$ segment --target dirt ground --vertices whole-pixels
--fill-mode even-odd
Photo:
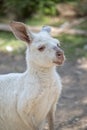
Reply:
[[[63,85],[63,90],[61,96],[61,97],[57,106],[56,117],[55,126],[56,130],[87,130],[87,59],[83,59],[85,58],[81,59],[76,59],[78,60],[71,62],[73,61],[66,61],[64,65],[65,66],[59,67],[58,66],[58,70],[61,76]],[[15,55],[8,54],[4,54],[0,53],[0,74],[5,74],[11,72],[22,72],[26,69],[26,65],[25,60],[23,55],[13,56]]]

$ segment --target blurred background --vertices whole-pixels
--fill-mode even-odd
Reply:
[[[87,130],[87,0],[33,0],[35,1],[29,0],[0,0],[0,74],[4,74],[12,72],[23,72],[26,68],[25,55],[25,51],[26,47],[24,43],[20,41],[15,38],[10,30],[9,26],[9,22],[13,20],[18,21],[25,22],[23,23],[27,24],[32,31],[38,32],[43,25],[48,25],[52,26],[52,36],[56,37],[57,38],[61,41],[61,48],[65,51],[66,61],[64,65],[60,67],[58,67],[58,71],[60,74],[62,79],[63,87],[63,91],[57,108],[55,126],[56,130],[73,130],[71,129],[78,130]]]

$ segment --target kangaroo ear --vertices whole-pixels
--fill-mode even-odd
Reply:
[[[42,31],[45,31],[49,33],[51,32],[51,27],[49,26],[43,26],[42,29]]]
[[[16,37],[17,38],[23,41],[28,43],[28,44],[32,42],[33,38],[32,34],[31,33],[27,28],[26,25],[20,22],[16,22],[14,21],[10,23],[10,27],[11,27],[13,33]]]

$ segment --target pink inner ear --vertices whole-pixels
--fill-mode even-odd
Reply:
[[[30,39],[28,35],[26,30],[26,26],[22,23],[18,22],[13,22],[9,25],[12,27],[13,34],[14,33],[17,38],[28,43],[30,43]]]

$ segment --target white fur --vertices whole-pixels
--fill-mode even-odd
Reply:
[[[55,52],[51,47],[56,46],[56,45],[58,41],[57,40],[52,38],[47,32],[41,31],[43,32],[38,33],[31,44],[32,45],[28,45],[27,50],[26,56],[27,64],[27,68],[26,72],[22,73],[2,75],[0,77],[0,130],[42,130],[44,127],[44,123],[47,117],[48,114],[52,109],[54,113],[55,111],[55,107],[56,105],[61,92],[61,81],[59,76],[55,68],[55,64],[52,63],[53,59],[56,59]],[[41,44],[45,44],[46,48],[44,52],[38,52],[37,47]]]

